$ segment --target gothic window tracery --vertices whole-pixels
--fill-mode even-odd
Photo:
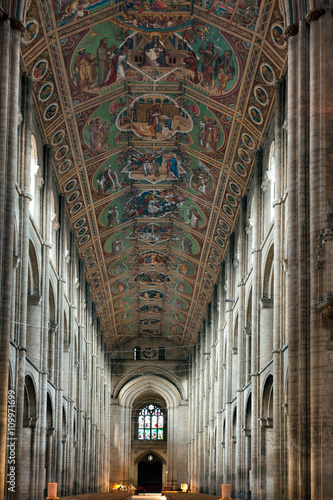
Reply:
[[[149,404],[140,410],[138,417],[138,440],[164,440],[164,431],[165,419],[164,412],[157,406],[153,404]]]

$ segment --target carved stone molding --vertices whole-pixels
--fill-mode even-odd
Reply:
[[[20,33],[22,37],[25,31],[25,27],[23,23],[20,20],[13,18],[10,19],[10,24],[12,29],[20,32]]]
[[[15,254],[13,256],[13,269],[17,269],[21,261],[21,257],[19,255]]]
[[[308,24],[310,24],[315,21],[319,19],[321,17],[326,13],[325,9],[319,8],[311,10],[306,16],[305,19]]]
[[[284,37],[287,41],[290,37],[297,35],[299,30],[299,27],[298,23],[296,24],[292,24],[287,27],[284,31]]]
[[[273,418],[271,417],[266,417],[268,418],[262,417],[257,420],[259,420],[262,427],[267,428],[273,428]]]
[[[247,336],[251,336],[251,326],[245,326],[243,329],[244,334]]]
[[[28,301],[29,305],[36,306],[41,306],[42,300],[42,296],[40,295],[34,294],[36,295],[29,295],[28,297]]]
[[[58,324],[53,322],[50,322],[49,325],[49,330],[51,334],[55,334],[58,328]]]
[[[0,7],[0,21],[4,21],[8,19],[8,15],[7,15],[2,7]]]
[[[272,298],[262,297],[259,301],[261,309],[271,309],[273,306],[273,300]]]
[[[320,311],[324,317],[329,318],[333,318],[333,293],[331,292],[327,292],[324,296],[320,297],[317,302],[317,307],[318,311]]]
[[[37,417],[24,417],[23,420],[23,427],[27,427],[34,428],[36,427],[37,419]]]

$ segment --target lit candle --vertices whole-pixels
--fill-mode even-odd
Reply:
[[[225,500],[230,499],[231,489],[231,485],[229,484],[223,484],[222,487],[222,500]]]
[[[48,497],[55,498],[57,497],[57,483],[48,483]]]

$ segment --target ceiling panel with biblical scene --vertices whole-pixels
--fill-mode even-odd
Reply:
[[[22,49],[25,70],[33,77],[35,102],[45,139],[51,145],[54,168],[66,205],[79,250],[110,348],[137,337],[167,337],[177,344],[187,346],[194,342],[237,217],[240,199],[246,192],[253,167],[255,151],[261,144],[271,112],[275,93],[274,84],[284,71],[287,51],[279,2],[258,0],[197,0],[193,1],[161,0],[138,0],[115,3],[109,0],[30,0]]]

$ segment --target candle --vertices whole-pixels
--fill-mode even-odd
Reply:
[[[222,487],[222,500],[225,500],[230,499],[231,489],[231,485],[229,484],[223,484]]]
[[[48,497],[55,498],[57,497],[57,483],[48,483]]]

